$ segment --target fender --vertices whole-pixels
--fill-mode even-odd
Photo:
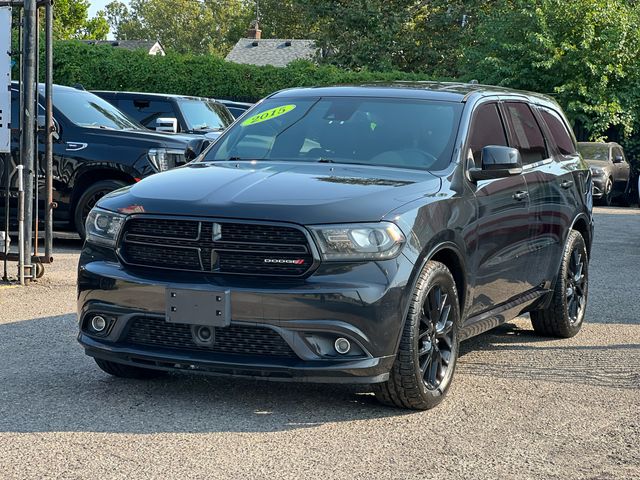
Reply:
[[[407,285],[411,287],[406,290],[408,293],[403,310],[403,317],[402,327],[399,331],[395,347],[395,354],[397,353],[410,306],[409,298],[416,287],[419,276],[422,271],[428,262],[436,256],[438,252],[446,249],[454,251],[462,268],[462,277],[466,278],[467,269],[458,245],[452,241],[446,240],[438,243],[430,248],[429,250],[425,249],[419,258],[419,261],[414,264],[414,268],[412,272],[410,281]],[[464,304],[460,306],[460,322],[463,318],[463,314],[466,309],[466,299]],[[465,281],[464,288],[465,288],[464,297],[465,299],[469,298],[468,291],[468,282]],[[460,292],[458,292],[458,299],[460,302]]]
[[[545,309],[549,307],[555,287],[557,279],[561,261],[565,251],[569,232],[572,230],[576,230],[575,225],[579,220],[583,220],[587,223],[588,229],[588,238],[584,238],[586,244],[588,257],[590,257],[591,251],[591,246],[593,234],[593,222],[586,213],[582,212],[576,215],[576,216],[567,230],[564,234],[562,253],[561,257],[558,260],[555,268],[556,273],[549,286],[550,293],[545,296],[535,309]]]

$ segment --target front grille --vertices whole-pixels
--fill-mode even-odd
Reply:
[[[300,229],[290,226],[205,220],[161,219],[138,216],[130,219],[125,223],[120,249],[121,256],[124,262],[130,265],[145,267],[227,274],[264,275],[296,277],[305,275],[310,269],[314,262],[307,236]]]
[[[269,328],[248,326],[232,325],[228,327],[215,327],[215,340],[212,346],[208,347],[199,345],[193,342],[190,325],[182,324],[168,323],[164,319],[148,317],[137,317],[132,321],[125,340],[127,344],[160,347],[181,350],[257,356],[264,356],[282,358],[298,358],[291,348],[277,332]]]

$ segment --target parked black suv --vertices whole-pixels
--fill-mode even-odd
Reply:
[[[159,174],[101,199],[89,218],[87,239],[79,261],[79,341],[105,372],[122,377],[146,377],[164,370],[182,370],[273,379],[324,382],[372,383],[381,402],[421,410],[438,404],[449,387],[456,364],[459,342],[529,311],[534,329],[542,335],[569,337],[578,333],[584,318],[588,291],[588,261],[593,229],[590,171],[577,152],[575,140],[557,103],[545,96],[477,85],[428,83],[398,83],[372,86],[294,89],[273,94],[250,111],[196,161],[170,172]]]
[[[612,142],[607,143],[595,142],[578,142],[578,150],[591,169],[593,185],[593,196],[595,201],[606,206],[610,206],[617,200],[624,204],[629,204],[631,199],[632,182],[631,177],[631,168],[625,157],[623,149],[619,144]]]
[[[106,100],[149,129],[175,133],[201,134],[212,140],[216,139],[224,129],[228,127],[233,121],[234,117],[225,105],[213,99],[189,96],[152,93],[100,91],[92,92]]]
[[[53,145],[53,199],[57,204],[54,214],[54,221],[58,228],[72,227],[83,235],[86,216],[99,198],[107,193],[137,181],[151,174],[169,169],[186,163],[185,150],[189,149],[194,155],[200,153],[203,143],[202,137],[161,134],[149,131],[130,119],[109,103],[86,91],[74,88],[55,85],[53,89],[54,121],[56,136]],[[12,170],[19,162],[19,151],[20,145],[18,124],[19,112],[19,94],[16,83],[12,87]],[[39,158],[38,177],[44,190],[44,143],[39,144]],[[6,185],[4,157],[0,157],[0,185]],[[44,104],[44,87],[40,86],[41,104]],[[17,176],[11,179],[12,186],[17,185]],[[40,106],[38,115],[44,115],[44,108]],[[0,196],[4,196],[4,187],[0,192]]]

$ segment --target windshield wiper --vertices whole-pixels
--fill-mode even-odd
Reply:
[[[333,160],[328,158],[321,158],[316,161],[319,163],[337,163]]]

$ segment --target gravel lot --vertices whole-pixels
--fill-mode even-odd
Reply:
[[[126,479],[299,478],[578,479],[640,479],[640,315],[638,305],[640,289],[640,209],[597,209],[597,230],[591,266],[590,297],[586,324],[578,336],[567,341],[537,338],[524,317],[462,344],[461,360],[448,399],[435,410],[418,413],[380,407],[365,388],[267,383],[181,374],[148,383],[115,379],[100,372],[75,341],[75,270],[79,241],[58,241],[55,263],[48,268],[44,278],[27,288],[0,285],[0,478],[121,478]]]

